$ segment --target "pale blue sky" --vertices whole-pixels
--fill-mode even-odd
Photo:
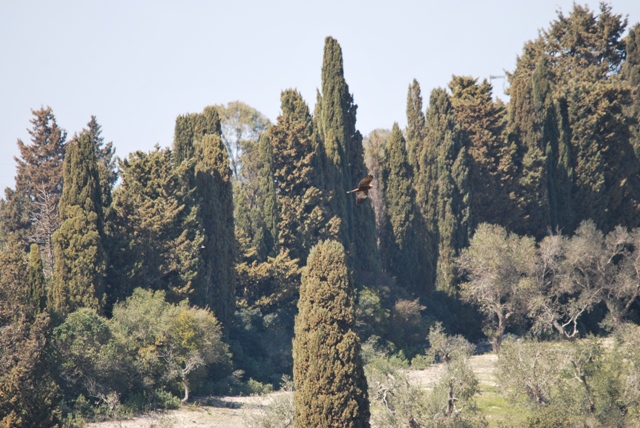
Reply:
[[[205,106],[239,100],[253,106],[275,123],[280,107],[280,91],[296,87],[313,110],[320,81],[324,38],[330,34],[342,45],[346,80],[358,106],[358,127],[364,136],[376,128],[390,128],[395,120],[404,126],[407,89],[414,77],[420,82],[426,105],[431,89],[445,87],[453,74],[486,78],[512,70],[525,42],[532,39],[555,18],[558,8],[567,13],[572,9],[572,0],[414,1],[283,1],[112,1],[19,1],[1,0],[0,13],[0,189],[14,185],[16,140],[29,141],[31,110],[50,105],[60,125],[72,135],[84,127],[92,115],[96,115],[106,141],[113,141],[119,157],[137,149],[148,151],[156,144],[171,146],[176,115],[201,111]],[[640,0],[613,0],[613,12],[628,15],[630,25],[640,22]],[[502,94],[502,81],[495,80],[496,95]],[[598,1],[579,2],[597,10]]]

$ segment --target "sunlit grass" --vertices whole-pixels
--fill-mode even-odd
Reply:
[[[523,426],[527,418],[530,414],[527,410],[516,406],[500,394],[499,390],[494,386],[480,384],[480,393],[476,398],[476,402],[479,410],[485,417],[490,427],[512,427]]]

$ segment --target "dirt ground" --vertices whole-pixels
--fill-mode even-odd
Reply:
[[[224,397],[209,399],[207,405],[193,404],[180,409],[159,413],[152,413],[129,420],[94,423],[88,424],[86,428],[202,428],[206,427],[225,428],[245,428],[247,417],[251,415],[256,415],[278,395],[287,394],[286,392],[275,392],[266,396],[258,397]],[[495,386],[495,380],[493,374],[495,362],[498,357],[494,354],[475,355],[471,360],[471,365],[482,386]],[[429,389],[438,379],[444,368],[443,365],[435,365],[423,370],[406,370],[411,382]]]
[[[87,424],[86,428],[202,428],[206,427],[227,428],[242,428],[246,426],[246,417],[259,414],[262,408],[268,405],[273,398],[280,394],[286,393],[275,392],[266,396],[238,397],[224,397],[208,399],[207,405],[192,404],[179,409],[162,412],[155,412],[128,420],[93,423]]]

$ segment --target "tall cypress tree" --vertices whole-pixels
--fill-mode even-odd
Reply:
[[[492,87],[486,80],[480,83],[474,78],[454,75],[449,85],[452,94],[451,100],[456,120],[462,131],[468,155],[469,179],[469,189],[471,196],[472,228],[483,222],[496,223],[503,225],[516,223],[510,218],[516,210],[515,203],[510,196],[514,189],[516,166],[514,156],[514,148],[503,139],[505,109],[501,102],[495,102],[492,98]]]
[[[546,147],[542,146],[548,142],[543,142],[539,124],[536,114],[531,73],[527,70],[523,73],[515,73],[511,81],[511,97],[509,114],[508,141],[518,148],[516,154],[519,167],[517,174],[517,189],[515,189],[516,201],[518,208],[513,223],[508,226],[520,234],[531,234],[541,238],[546,232],[551,220],[548,191],[549,173],[548,164],[554,161],[546,158]]]
[[[195,142],[201,140],[203,136],[208,134],[217,135],[221,135],[221,129],[220,118],[216,107],[212,106],[207,106],[202,113],[196,113],[177,116],[175,127],[173,149],[175,166],[179,166],[184,160],[193,158],[195,148],[194,146]]]
[[[436,289],[452,294],[455,292],[455,258],[459,250],[468,245],[470,218],[467,156],[463,137],[456,122],[454,112],[449,97],[443,88],[432,90],[427,115],[427,132],[420,160],[420,176],[418,177],[417,200],[427,228],[433,240],[432,260],[436,268]]]
[[[359,339],[355,331],[355,293],[346,263],[344,247],[336,241],[321,242],[311,250],[302,279],[296,319],[293,354],[294,358],[294,378],[296,389],[294,400],[296,412],[295,427],[335,428],[348,427],[369,427],[370,414],[366,381],[361,357]]]
[[[319,98],[319,114],[316,118],[318,126],[318,134],[322,140],[326,153],[327,170],[325,176],[326,187],[334,192],[333,205],[334,212],[341,220],[341,240],[349,249],[350,258],[357,269],[374,270],[379,266],[376,241],[374,211],[368,203],[356,207],[352,199],[347,198],[346,192],[354,187],[367,173],[364,161],[364,151],[362,143],[362,136],[356,128],[356,116],[357,108],[344,77],[342,51],[337,41],[331,37],[327,37],[325,41],[322,71],[322,94]]]
[[[264,220],[265,230],[263,234],[263,240],[266,251],[263,260],[268,256],[276,256],[277,243],[279,242],[278,229],[278,211],[273,162],[273,147],[267,132],[261,136],[259,143],[259,157],[260,161],[259,178],[259,184],[260,192],[263,202],[261,206],[262,216]]]
[[[627,116],[631,118],[635,123],[632,127],[632,133],[633,137],[632,142],[637,157],[640,158],[640,24],[636,24],[630,31],[626,39],[626,58],[621,74],[623,79],[634,92],[633,104],[627,110]]]
[[[116,168],[115,149],[112,142],[105,143],[102,134],[102,127],[97,121],[96,116],[91,116],[91,119],[87,125],[87,127],[94,145],[96,153],[96,159],[99,177],[100,181],[100,185],[104,209],[107,210],[111,203],[111,192],[118,178]]]
[[[203,270],[201,276],[200,290],[197,290],[197,302],[202,306],[209,306],[224,326],[229,324],[235,308],[234,292],[236,280],[234,266],[236,251],[234,228],[233,197],[228,153],[219,134],[206,134],[196,145],[196,154],[195,173],[200,222],[203,227],[204,240],[202,250]]]
[[[278,211],[278,234],[280,247],[289,250],[292,258],[305,260],[311,248],[320,240],[338,236],[338,219],[330,217],[329,200],[323,189],[319,188],[320,175],[318,156],[313,138],[313,124],[308,107],[298,92],[294,90],[285,90],[281,96],[282,111],[277,124],[270,129],[268,133],[272,148],[272,164],[275,183],[276,202]]]
[[[59,230],[53,235],[55,262],[51,299],[54,311],[61,315],[65,315],[81,307],[89,307],[100,311],[104,302],[105,278],[107,259],[103,246],[104,239],[102,202],[99,178],[96,162],[94,143],[88,131],[84,131],[70,142],[65,159],[63,171],[64,185],[59,207],[62,224]]]
[[[386,213],[380,234],[381,257],[388,271],[395,276],[401,286],[425,297],[432,288],[433,266],[429,264],[429,257],[430,243],[424,227],[420,213],[415,202],[415,192],[413,188],[413,172],[407,158],[406,144],[398,125],[394,123],[386,148],[387,171],[382,178],[384,190]]]
[[[569,231],[573,230],[573,215],[571,207],[572,170],[569,140],[562,137],[560,114],[560,104],[553,99],[553,90],[552,85],[553,77],[548,67],[546,59],[542,58],[536,66],[532,76],[532,85],[535,127],[536,135],[541,149],[545,153],[546,182],[549,210],[549,225],[554,229],[558,228]],[[531,234],[541,235],[541,230],[529,230]]]
[[[276,195],[273,165],[273,153],[269,133],[264,132],[256,144],[246,145],[243,153],[239,160],[242,165],[242,179],[234,182],[235,220],[236,238],[239,245],[239,250],[243,260],[250,263],[254,261],[263,262],[269,257],[276,257],[278,250],[278,209],[276,205]]]
[[[45,310],[47,297],[46,282],[44,274],[44,267],[38,244],[31,244],[29,255],[28,278],[27,301],[33,308],[35,314],[41,313]]]
[[[417,80],[414,79],[408,90],[406,111],[407,121],[406,135],[408,158],[409,162],[417,172],[419,155],[425,133],[426,118],[423,109],[423,101],[420,86]]]

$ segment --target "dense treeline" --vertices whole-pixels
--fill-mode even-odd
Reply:
[[[297,90],[288,88],[281,93],[281,113],[273,125],[256,110],[240,102],[205,107],[202,112],[177,116],[173,146],[116,158],[113,143],[105,143],[97,118],[92,116],[86,128],[68,139],[49,107],[33,111],[30,143],[20,142],[15,189],[6,189],[0,208],[0,418],[3,426],[74,424],[74,417],[96,417],[176,405],[194,394],[257,393],[278,385],[283,375],[294,375],[299,426],[369,426],[369,401],[377,400],[364,375],[360,347],[405,358],[419,357],[430,343],[430,358],[447,362],[447,382],[428,399],[432,405],[410,421],[437,420],[446,424],[467,408],[466,424],[483,424],[472,409],[477,383],[466,363],[473,342],[488,337],[497,351],[506,333],[528,334],[539,339],[569,338],[615,330],[640,318],[640,92],[640,26],[627,30],[627,21],[604,3],[598,13],[578,5],[557,19],[534,40],[526,43],[509,78],[509,103],[494,99],[490,83],[466,76],[453,76],[447,88],[432,89],[425,108],[419,81],[410,82],[407,97],[407,127],[376,130],[364,139],[356,127],[357,106],[344,77],[342,51],[335,38],[325,39],[320,88],[313,112]],[[368,173],[375,175],[368,201],[358,206],[348,193]],[[398,390],[394,399],[408,406],[415,391]],[[536,403],[562,395],[560,382]],[[379,376],[374,365],[366,376]]]

